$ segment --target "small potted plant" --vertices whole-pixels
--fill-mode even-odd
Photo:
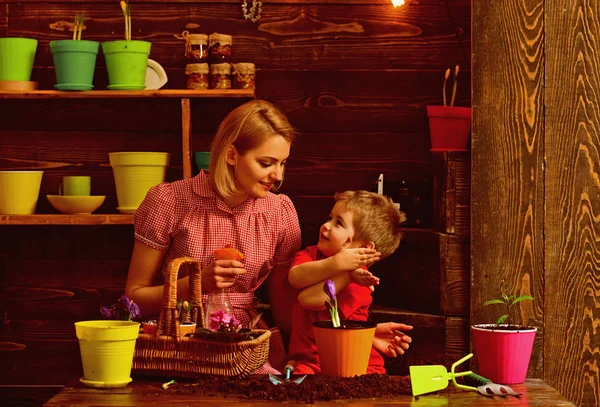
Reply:
[[[478,361],[479,373],[495,383],[504,384],[516,384],[523,383],[526,377],[537,329],[532,326],[513,324],[512,313],[516,313],[515,305],[525,300],[532,301],[533,297],[526,295],[517,296],[509,295],[502,291],[501,298],[486,301],[484,305],[500,304],[504,306],[506,312],[498,318],[496,324],[481,324],[472,326],[475,348]]]
[[[376,324],[371,322],[363,321],[340,320],[338,311],[335,285],[332,280],[327,280],[324,284],[323,288],[328,297],[326,304],[332,320],[314,322],[313,326],[321,367],[322,374],[344,377],[352,377],[356,375],[366,374],[376,328]]]
[[[178,320],[180,327],[180,331],[183,336],[190,334],[194,332],[196,328],[196,323],[190,322],[190,312],[192,307],[189,301],[179,299],[176,304],[177,310]],[[142,327],[143,333],[148,334],[155,335],[157,332],[157,319],[150,319],[142,322]]]
[[[89,90],[93,88],[93,80],[97,56],[99,48],[99,42],[86,40],[81,40],[82,32],[85,28],[85,14],[76,14],[74,19],[72,39],[58,40],[49,42],[50,49],[53,58],[55,70],[56,82],[55,88],[62,90]]]
[[[101,307],[100,312],[104,320],[79,321],[75,323],[76,335],[79,341],[80,350],[84,375],[80,380],[85,386],[97,388],[113,388],[124,387],[132,380],[130,376],[135,348],[135,344],[139,334],[140,323],[136,322],[141,318],[139,307],[131,300],[123,294],[117,302],[110,307]]]
[[[458,107],[454,106],[457,87],[457,80],[459,72],[459,65],[456,65],[453,71],[449,68],[446,70],[442,92],[443,100],[443,106],[435,105],[431,105],[427,106],[427,113],[429,120],[431,144],[431,151],[435,152],[442,151],[466,151],[471,127],[471,107]],[[450,101],[448,106],[446,95],[448,80],[452,73],[452,92]]]
[[[131,22],[130,5],[129,0],[119,2],[124,16],[125,36],[124,40],[111,41],[102,43],[102,47],[105,58],[107,68],[109,83],[108,89],[123,90],[140,90],[145,89],[145,82],[151,43],[146,41],[134,40],[131,39],[132,27]]]

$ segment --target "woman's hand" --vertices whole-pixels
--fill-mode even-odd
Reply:
[[[359,268],[363,266],[368,266],[378,261],[381,254],[374,249],[366,248],[347,248],[341,250],[333,256],[337,266],[340,271],[351,271]]]
[[[203,292],[211,292],[217,289],[227,288],[232,286],[234,284],[236,276],[246,273],[246,271],[243,264],[236,260],[215,260],[202,270],[202,288]]]
[[[412,330],[414,326],[391,322],[377,324],[375,335],[373,342],[373,347],[381,353],[389,357],[396,357],[399,355],[403,355],[408,348],[410,343],[412,342],[412,338],[400,331]]]

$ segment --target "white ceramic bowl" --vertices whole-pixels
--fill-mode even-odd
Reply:
[[[64,214],[90,214],[99,208],[105,200],[105,196],[71,196],[51,195],[47,195],[47,198],[52,206],[58,211]]]

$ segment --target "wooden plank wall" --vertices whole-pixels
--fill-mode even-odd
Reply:
[[[600,184],[598,178],[598,168],[600,164],[600,101],[597,96],[600,91],[600,74],[597,68],[600,62],[596,34],[600,28],[597,13],[600,2],[589,3],[580,0],[564,3],[554,0],[546,0],[544,17],[546,29],[545,46],[546,64],[545,122],[546,190],[545,245],[545,289],[546,295],[544,326],[544,378],[570,400],[580,406],[600,406],[600,374],[597,367],[600,362],[600,334],[596,328],[600,320],[600,299],[597,288],[600,275]]]
[[[543,87],[544,76],[543,41],[543,2],[538,0],[492,2],[478,1],[473,8],[473,30],[479,35],[474,43],[473,69],[479,73],[473,77],[473,99],[477,100],[473,114],[473,141],[478,147],[472,151],[472,268],[471,323],[493,323],[501,310],[481,307],[484,301],[500,296],[502,285],[516,295],[531,294],[536,301],[522,303],[519,314],[525,323],[541,328],[544,303],[543,246],[544,206],[543,172],[544,154]],[[543,332],[536,336],[529,376],[540,377],[543,367]]]
[[[184,88],[184,43],[174,37],[185,30],[197,33],[223,32],[233,35],[233,53],[235,62],[254,62],[257,67],[257,97],[278,104],[302,134],[294,146],[283,191],[292,197],[300,217],[305,245],[316,242],[318,228],[330,209],[333,192],[346,189],[370,189],[380,172],[391,182],[408,182],[433,202],[433,191],[428,189],[436,166],[431,154],[425,105],[440,103],[445,68],[461,65],[456,105],[470,106],[470,0],[417,0],[396,10],[385,0],[321,0],[264,2],[262,17],[256,24],[242,19],[241,1],[132,1],[133,38],[152,41],[151,58],[163,64],[170,79],[165,88]],[[48,387],[66,383],[81,367],[72,324],[73,320],[97,317],[98,305],[111,303],[122,291],[133,240],[131,226],[91,227],[53,226],[1,226],[0,233],[0,313],[2,317],[0,358],[5,366],[0,385],[27,384],[33,386],[24,404],[33,405],[34,386],[39,386],[40,401],[49,394]],[[109,195],[99,212],[114,213],[116,205],[111,169],[105,166],[109,151],[141,149],[172,152],[173,164],[167,177],[171,180],[181,178],[180,120],[177,99],[156,102],[100,100],[80,101],[51,100],[2,102],[0,108],[0,169],[46,167],[37,211],[53,213],[44,195],[55,193],[63,175],[92,174],[92,193]],[[437,230],[415,229],[407,234],[405,254],[390,260],[389,267],[397,270],[400,263],[415,274],[400,273],[391,285],[403,291],[384,290],[378,301],[384,305],[435,314],[418,338],[440,342],[456,358],[464,355],[468,315],[468,223],[462,215],[454,232],[438,219]],[[71,33],[59,30],[78,12],[87,12],[85,39],[101,41],[121,39],[124,25],[118,1],[97,0],[75,1],[0,0],[0,36],[21,36],[39,38],[33,77],[42,89],[51,89],[55,81],[48,41],[68,38]],[[220,120],[240,101],[192,101],[193,120],[193,150],[206,150]],[[95,76],[96,89],[104,89],[108,83],[101,53]],[[440,275],[440,263],[450,255],[450,281]],[[435,360],[446,362],[443,350],[420,363]],[[454,291],[449,299],[439,292],[444,283]],[[463,195],[454,200],[468,211]],[[422,221],[433,225],[433,211],[429,208],[429,218]],[[24,362],[19,350],[28,354]]]
[[[473,103],[474,109],[472,179],[472,323],[491,322],[495,311],[482,306],[485,300],[497,296],[502,281],[516,293],[533,295],[535,303],[522,303],[518,311],[521,321],[539,327],[529,374],[539,375],[577,406],[600,406],[600,377],[598,371],[598,357],[600,353],[598,281],[600,273],[600,243],[598,221],[600,202],[598,175],[600,144],[598,102],[600,79],[597,68],[600,62],[597,51],[598,1],[518,0],[503,2],[475,0],[473,4],[473,72]]]

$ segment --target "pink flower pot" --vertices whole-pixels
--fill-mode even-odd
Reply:
[[[533,327],[523,330],[509,330],[493,329],[499,327],[493,323],[488,325],[476,325],[472,326],[475,347],[480,375],[498,384],[519,384],[525,381],[537,329]]]
[[[467,107],[441,106],[427,106],[427,113],[429,120],[431,143],[431,151],[465,151],[467,148],[471,125],[471,108]]]

